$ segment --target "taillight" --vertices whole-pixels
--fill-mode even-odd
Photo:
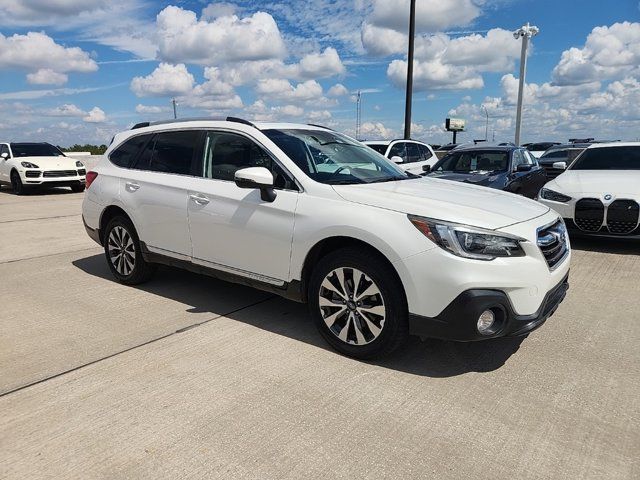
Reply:
[[[86,188],[89,188],[93,181],[97,178],[98,174],[98,173],[94,171],[90,171],[86,173],[85,180]]]

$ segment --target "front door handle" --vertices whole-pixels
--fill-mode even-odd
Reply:
[[[140,187],[140,185],[136,183],[132,182],[126,182],[125,186],[128,191],[133,191],[131,192],[137,191]]]
[[[202,206],[207,205],[210,201],[206,196],[197,194],[191,194],[189,196],[192,201],[198,205]]]

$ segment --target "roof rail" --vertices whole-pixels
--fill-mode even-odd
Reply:
[[[307,125],[317,127],[326,129],[331,131],[335,131],[332,128],[324,126],[325,125],[314,124],[312,123],[308,123]]]
[[[245,124],[251,126],[255,128],[254,124],[246,120],[240,118],[228,116],[229,117],[197,117],[163,120],[150,122],[148,121],[135,124],[131,129],[135,129],[158,125],[175,123],[179,123],[197,121],[226,121],[240,123]]]

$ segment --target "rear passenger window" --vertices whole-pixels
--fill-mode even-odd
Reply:
[[[407,156],[404,163],[413,163],[421,161],[421,152],[419,148],[418,144],[412,143],[406,143]]]
[[[146,135],[139,135],[131,138],[115,149],[109,156],[110,161],[117,166],[125,168],[128,168],[136,157],[141,149],[145,146],[152,136],[150,133]]]
[[[418,145],[419,148],[422,154],[421,161],[425,161],[429,159],[433,156],[429,148],[423,145]]]
[[[197,149],[201,131],[193,130],[186,131],[164,132],[155,135],[153,139],[142,152],[135,165],[135,169],[183,175],[189,175],[192,171],[192,164],[195,150]]]

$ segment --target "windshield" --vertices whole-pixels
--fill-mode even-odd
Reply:
[[[570,168],[573,170],[640,170],[640,146],[629,146],[625,147],[613,147],[586,149],[582,155],[577,158]]]
[[[291,129],[283,130],[269,129],[262,132],[270,139],[304,172],[312,179],[321,183],[332,184],[358,184],[402,180],[416,177],[405,172],[369,147],[338,133],[319,130],[311,130]]]
[[[499,151],[484,150],[480,151],[454,151],[448,154],[434,166],[433,170],[437,172],[476,173],[485,173],[495,171],[507,171],[509,162],[509,152],[505,151]]]
[[[11,143],[11,150],[14,157],[32,157],[55,156],[64,156],[64,154],[57,148],[52,145],[44,143]]]

